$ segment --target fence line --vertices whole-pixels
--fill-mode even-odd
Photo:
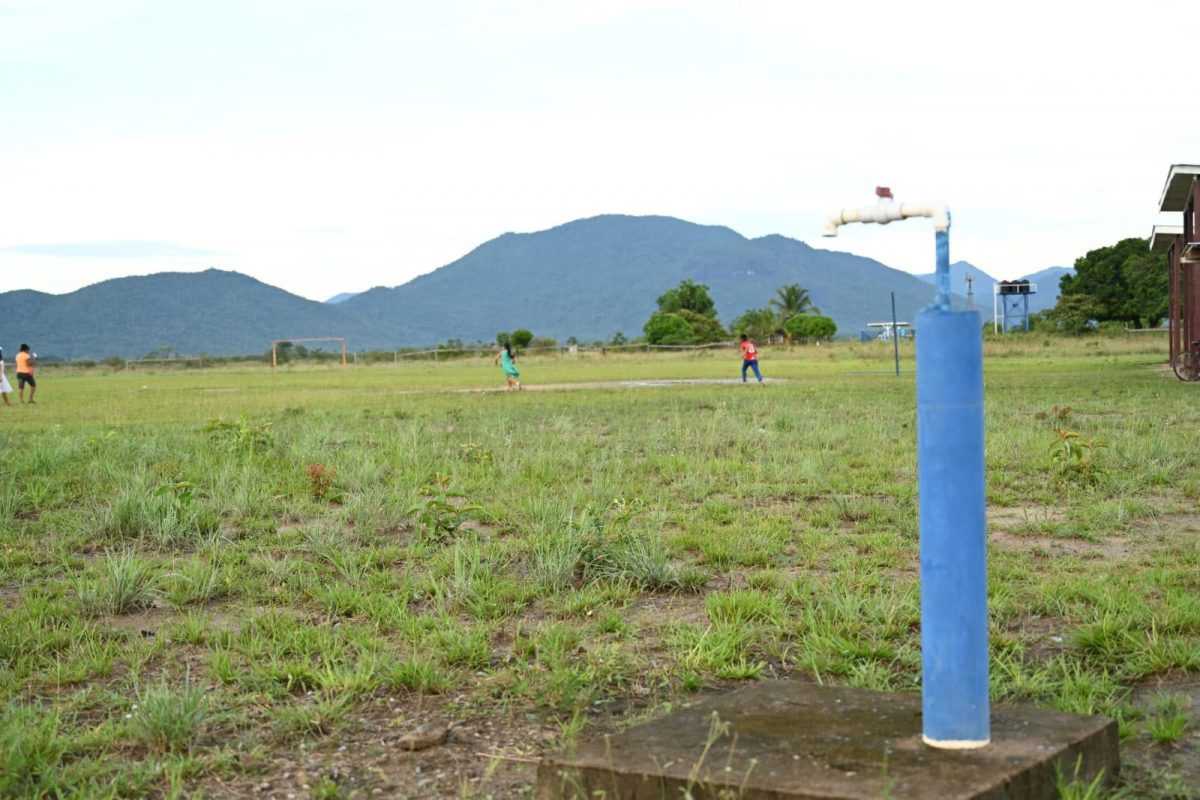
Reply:
[[[197,367],[204,367],[204,356],[179,356],[172,358],[124,359],[124,369],[130,369],[137,366],[163,364],[187,366],[190,362],[194,362]]]
[[[594,346],[574,345],[560,345],[519,348],[519,354],[530,354],[554,352],[562,354],[599,353],[603,355],[610,351],[634,351],[649,352],[653,350],[680,351],[694,351],[737,347],[734,341],[692,345],[673,345],[642,343]],[[471,348],[431,348],[413,351],[393,351],[393,360],[398,363],[401,358],[431,357],[437,361],[440,354],[449,357],[459,357],[473,354],[474,357],[490,356],[495,348],[490,346]]]

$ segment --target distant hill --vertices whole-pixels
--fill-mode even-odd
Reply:
[[[239,273],[212,269],[196,273],[165,273],[107,280],[61,296],[29,291],[0,293],[0,319],[5,320],[2,346],[14,353],[19,342],[29,342],[42,358],[57,357],[70,359],[143,356],[162,346],[171,346],[180,354],[244,354],[267,351],[273,338],[288,336],[362,335],[341,308],[304,299]]]
[[[983,270],[965,261],[958,261],[950,265],[952,291],[966,295],[966,277],[970,276],[973,280],[972,288],[977,307],[991,313],[993,301],[994,286],[998,281]],[[1034,313],[1052,308],[1056,305],[1059,292],[1059,281],[1063,275],[1074,274],[1074,269],[1061,267],[1050,267],[1020,278],[1037,284],[1038,291],[1029,298],[1029,313]],[[928,273],[917,276],[931,284],[934,282],[934,273]]]
[[[800,282],[824,313],[834,318],[843,334],[853,335],[868,322],[890,318],[890,293],[895,292],[898,316],[908,321],[933,299],[928,283],[870,259],[818,249],[778,234],[750,240],[726,227],[699,225],[672,218],[610,215],[575,221],[542,232],[502,235],[438,270],[393,288],[375,288],[334,304],[310,301],[234,272],[166,273],[105,281],[62,296],[22,290],[0,294],[5,349],[28,340],[44,358],[137,357],[167,345],[184,354],[244,354],[264,352],[275,337],[345,336],[354,351],[428,345],[453,339],[492,342],[497,332],[522,328],[563,341],[572,335],[584,341],[606,339],[619,330],[630,338],[638,337],[660,294],[687,278],[709,285],[722,321],[728,323],[748,309],[766,306],[779,286]]]
[[[344,302],[359,293],[353,292],[344,292],[333,296],[324,301],[327,304],[335,304]]]
[[[908,320],[933,298],[928,286],[914,276],[863,257],[817,249],[777,234],[751,240],[725,227],[699,225],[672,218],[610,215],[575,221],[541,232],[525,234],[508,233],[484,244],[454,263],[397,287],[370,289],[341,304],[381,329],[391,326],[400,341],[431,342],[454,336],[467,340],[491,341],[498,331],[524,327],[539,335],[586,340],[607,338],[619,330],[629,337],[639,336],[660,294],[687,278],[708,285],[722,321],[727,323],[751,308],[766,306],[779,286],[800,282],[823,312],[834,318],[842,332],[852,334],[869,322],[890,317],[890,292],[896,292],[898,314]]]
[[[1058,301],[1058,284],[1064,275],[1074,275],[1075,271],[1068,266],[1050,266],[1021,278],[1025,281],[1038,284],[1038,293],[1030,298],[1030,311],[1043,311],[1047,308],[1053,308]],[[1034,300],[1037,300],[1037,308],[1034,308]]]
[[[983,270],[966,261],[959,261],[950,263],[951,291],[964,296],[967,292],[966,277],[972,278],[972,290],[974,294],[977,306],[983,306],[981,299],[986,297],[989,307],[996,279],[991,276]],[[930,272],[916,276],[933,285],[935,278],[935,273]]]

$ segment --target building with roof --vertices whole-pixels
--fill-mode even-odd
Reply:
[[[1171,363],[1176,374],[1181,380],[1192,381],[1200,380],[1200,235],[1197,224],[1197,211],[1200,206],[1200,165],[1177,164],[1171,166],[1159,203],[1159,212],[1182,213],[1182,224],[1178,226],[1154,226],[1150,240],[1151,251],[1167,253],[1169,276],[1169,294],[1168,319]]]

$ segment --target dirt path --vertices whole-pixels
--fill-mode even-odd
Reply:
[[[565,383],[535,384],[523,385],[522,391],[549,391],[591,389],[655,388],[684,385],[735,385],[743,383],[739,378],[699,378],[697,379],[656,379],[609,381],[596,381]],[[500,388],[465,388],[448,390],[463,393],[502,393],[507,390]],[[764,381],[765,384],[776,384],[790,382],[786,379],[775,378]],[[439,391],[437,390],[411,390],[415,391]]]

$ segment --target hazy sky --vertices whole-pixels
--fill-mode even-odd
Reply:
[[[506,231],[530,232],[601,213],[660,214],[729,227],[749,237],[776,233],[869,256],[913,272],[933,270],[933,233],[928,221],[844,228],[839,239],[820,239],[820,220],[834,208],[871,202],[875,184],[891,185],[898,200],[945,202],[953,212],[951,253],[1003,278],[1070,263],[1086,250],[1151,231],[1157,202],[1170,163],[1200,163],[1200,107],[1195,102],[1194,3],[1007,2],[1003,3],[597,1],[398,2],[219,0],[149,2],[0,0],[0,291],[27,287],[57,293],[120,275],[213,267],[236,270],[310,298],[400,283],[450,262]]]

